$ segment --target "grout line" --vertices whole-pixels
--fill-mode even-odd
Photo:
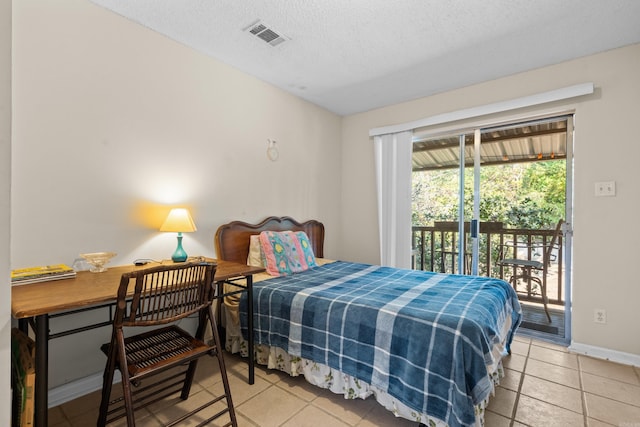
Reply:
[[[240,423],[237,424],[245,426],[245,422],[249,422],[251,426],[260,427],[259,424],[257,424],[249,417],[245,414],[241,412],[237,409],[235,409],[236,417],[237,421],[242,421],[242,423],[238,422]]]
[[[531,349],[532,343],[532,339],[529,338],[529,340],[526,357],[524,362],[516,396],[512,410],[511,418],[510,423],[510,427],[513,427],[515,422],[515,418],[519,402],[520,395],[524,380],[525,376],[525,373]]]
[[[586,400],[586,393],[584,389],[583,382],[583,373],[581,365],[581,358],[577,357],[578,370],[579,376],[579,383],[581,395],[582,408],[584,425],[587,426],[588,424],[588,420]]]

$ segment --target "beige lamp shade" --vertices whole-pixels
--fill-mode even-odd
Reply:
[[[197,230],[196,226],[188,210],[183,208],[173,208],[170,212],[166,219],[160,228],[160,231],[167,232],[193,232]]]

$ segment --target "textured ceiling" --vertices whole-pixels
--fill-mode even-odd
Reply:
[[[356,113],[473,84],[631,44],[640,42],[640,0],[264,0],[90,0],[119,14],[243,71],[341,115]],[[243,30],[258,19],[288,40],[275,47]]]

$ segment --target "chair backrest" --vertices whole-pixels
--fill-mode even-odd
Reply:
[[[544,251],[543,260],[544,264],[547,265],[551,262],[552,258],[552,253],[559,241],[562,227],[564,220],[560,219],[557,224],[551,239],[548,245],[547,244]]]
[[[192,263],[169,265],[163,265],[122,274],[118,291],[116,311],[113,322],[116,327],[129,326],[150,326],[170,323],[196,313],[210,305],[213,297],[213,283],[216,267],[214,263]]]

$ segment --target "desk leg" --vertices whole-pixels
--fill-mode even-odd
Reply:
[[[248,275],[246,281],[247,291],[248,305],[247,303],[248,311],[248,347],[249,383],[250,385],[254,384],[254,366],[255,362],[254,357],[254,348],[253,307],[253,298],[252,275]]]
[[[29,326],[28,319],[24,318],[20,318],[22,319],[18,319],[18,327],[20,331],[24,333],[28,336],[29,334]]]
[[[224,281],[220,281],[215,283],[216,291],[215,297],[216,301],[216,325],[221,344],[224,349],[226,340],[226,329],[222,325],[222,313],[224,302],[224,297],[222,296],[224,292]]]
[[[49,318],[47,314],[36,316],[35,321],[35,333],[36,337],[35,342],[35,410],[34,418],[36,427],[46,427],[48,424],[48,351],[49,329]]]

